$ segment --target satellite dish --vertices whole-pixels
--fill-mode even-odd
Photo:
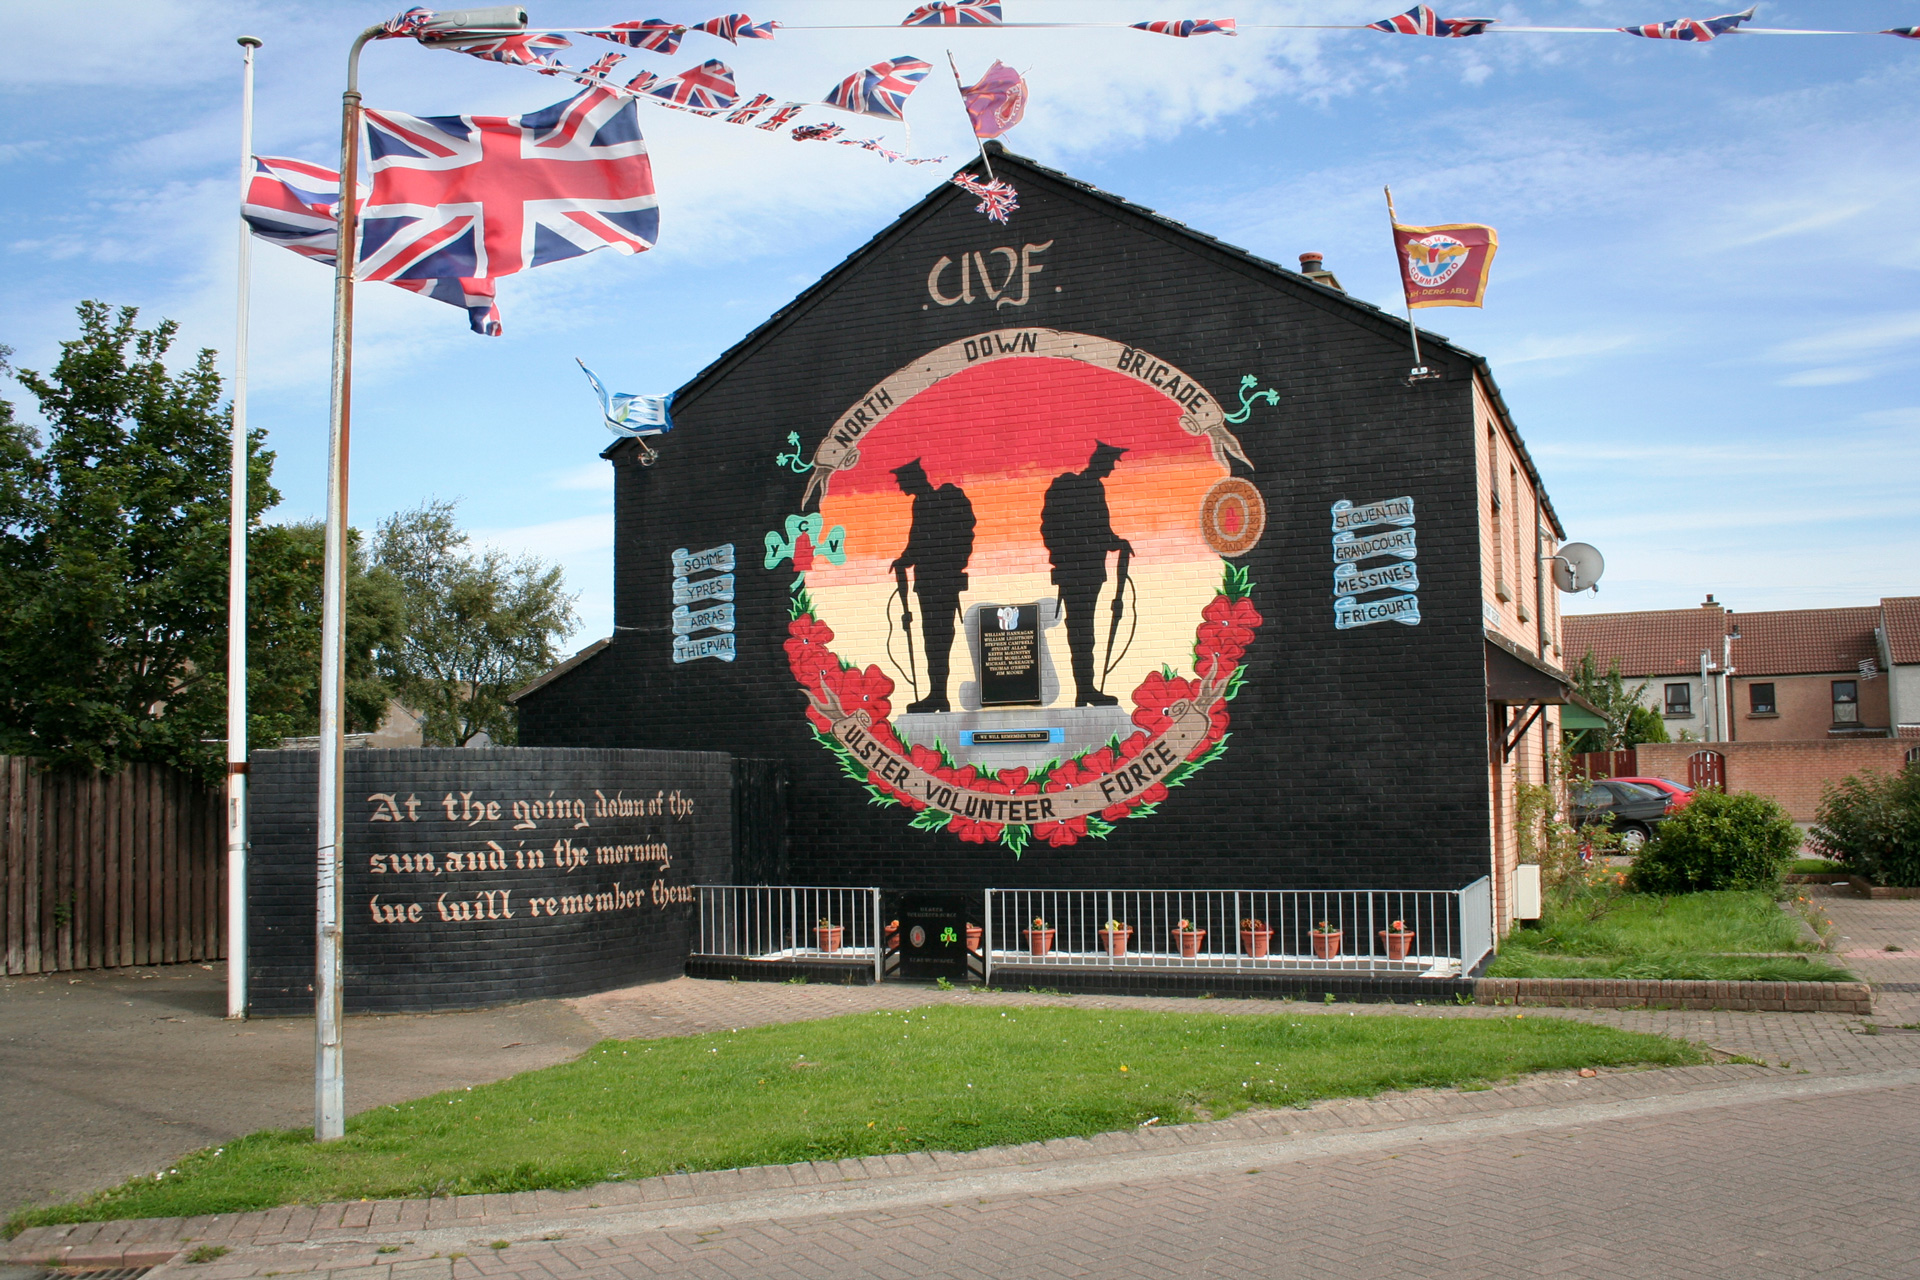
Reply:
[[[1588,544],[1575,542],[1562,545],[1556,555],[1549,557],[1553,564],[1552,574],[1556,585],[1561,591],[1572,593],[1595,587],[1604,571],[1604,559],[1599,551]]]

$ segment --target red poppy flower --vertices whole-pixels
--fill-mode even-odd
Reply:
[[[924,771],[937,775],[944,767],[944,761],[937,751],[923,744],[912,744],[906,754],[911,764]]]
[[[964,842],[986,844],[997,842],[1001,837],[1003,825],[983,822],[956,815],[947,824],[946,830],[956,835]]]
[[[835,634],[830,628],[810,615],[802,615],[789,622],[789,637],[784,646],[794,677],[805,687],[818,691],[821,672],[838,667],[838,661],[829,649]]]
[[[1074,844],[1087,834],[1087,819],[1083,816],[1063,821],[1045,822],[1036,825],[1033,830],[1034,839],[1045,840],[1052,847],[1064,847]]]
[[[838,696],[845,712],[849,714],[862,709],[867,710],[873,723],[889,718],[891,709],[889,699],[895,684],[877,665],[869,665],[864,671],[858,668],[837,668],[824,672],[823,678]]]

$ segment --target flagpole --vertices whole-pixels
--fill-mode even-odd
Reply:
[[[1397,238],[1393,241],[1397,272],[1401,275],[1403,294],[1413,351],[1414,365],[1409,374],[1409,382],[1425,380],[1435,376],[1425,365],[1421,355],[1417,327],[1414,320],[1410,294],[1407,289],[1405,269],[1400,263],[1401,250]],[[1398,230],[1397,214],[1394,208],[1390,187],[1384,187],[1390,222],[1390,233]]]
[[[245,1018],[248,1007],[247,972],[248,958],[246,913],[248,826],[247,797],[247,540],[249,511],[247,401],[251,231],[243,216],[238,219],[237,293],[235,359],[230,437],[230,498],[227,698],[228,880],[227,909],[227,1017]],[[243,212],[251,179],[254,51],[264,43],[258,37],[243,35],[236,40],[243,49],[243,72],[240,197]]]
[[[997,180],[991,168],[991,164],[984,147],[984,140],[979,137],[973,123],[971,112],[966,109],[965,90],[954,59],[950,49],[946,51],[956,87],[960,93],[963,109],[968,118],[970,131],[975,136],[977,145],[989,181]]]
[[[365,43],[383,33],[382,25],[363,31],[351,47],[343,106],[332,347],[327,500],[326,507],[316,837],[316,1065],[315,1138],[321,1142],[344,1137],[344,1071],[341,1023],[343,1016],[343,906],[344,744],[343,739],[347,485],[350,448],[351,355],[355,268],[357,264],[357,181],[360,96],[357,85],[358,60]]]

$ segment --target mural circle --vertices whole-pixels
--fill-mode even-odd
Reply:
[[[1244,684],[1244,657],[1261,622],[1247,571],[1222,558],[1251,550],[1265,527],[1264,509],[1254,485],[1229,473],[1234,459],[1251,466],[1211,395],[1176,367],[1120,342],[1045,329],[997,330],[938,349],[883,381],[830,427],[811,459],[807,498],[820,506],[767,536],[767,568],[791,560],[795,573],[786,652],[816,738],[876,802],[910,810],[912,827],[1022,851],[1032,842],[1062,847],[1109,834],[1122,819],[1146,817],[1175,789],[1226,749],[1230,702]]]
[[[1201,528],[1209,546],[1224,557],[1238,557],[1251,550],[1264,532],[1266,518],[1264,501],[1255,486],[1240,477],[1229,477],[1218,482],[1209,489],[1201,504]]]

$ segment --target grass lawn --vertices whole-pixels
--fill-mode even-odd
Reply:
[[[1784,912],[1770,895],[1757,891],[1722,891],[1668,896],[1599,891],[1545,904],[1539,928],[1514,930],[1486,974],[1492,977],[1684,979],[1791,981],[1850,981],[1851,973],[1819,958],[1754,953],[1815,952],[1817,947],[1803,938],[1798,920]]]
[[[338,1143],[315,1144],[306,1130],[258,1132],[78,1203],[22,1212],[8,1231],[45,1223],[242,1211],[300,1202],[576,1187],[655,1174],[922,1150],[956,1151],[1129,1128],[1156,1116],[1163,1122],[1405,1088],[1470,1084],[1536,1071],[1634,1063],[1678,1065],[1704,1060],[1689,1043],[1549,1017],[1461,1018],[1215,1015],[997,1006],[986,1003],[844,1017],[675,1039],[604,1042],[574,1062],[358,1115]]]

